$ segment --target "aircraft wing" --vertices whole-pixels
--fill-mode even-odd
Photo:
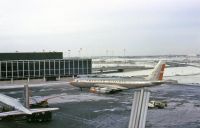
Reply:
[[[13,111],[5,112],[0,113],[0,118],[3,117],[12,116],[23,115],[27,115],[27,113],[17,110]],[[30,113],[37,113],[50,111],[54,111],[60,109],[58,108],[40,108],[36,109],[30,109],[28,110],[32,112]]]
[[[27,114],[32,114],[32,112],[28,109],[23,106],[17,99],[7,96],[3,94],[0,94],[0,102],[1,102],[10,106],[14,107],[14,108],[23,112]]]
[[[120,86],[121,85],[116,85],[102,84],[96,84],[95,86],[103,88],[107,88],[113,90],[124,90],[128,89],[128,88]]]

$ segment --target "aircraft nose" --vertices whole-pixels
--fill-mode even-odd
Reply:
[[[73,85],[74,82],[72,81],[70,81],[69,84]]]

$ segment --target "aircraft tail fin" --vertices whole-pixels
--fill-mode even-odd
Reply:
[[[162,60],[160,60],[151,73],[147,78],[147,80],[163,80],[164,68],[165,70],[166,65],[164,61]]]

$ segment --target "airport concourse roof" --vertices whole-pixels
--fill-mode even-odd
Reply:
[[[7,60],[37,60],[52,59],[63,59],[63,53],[61,52],[19,52],[21,53],[17,52],[15,53],[0,53],[0,61]]]

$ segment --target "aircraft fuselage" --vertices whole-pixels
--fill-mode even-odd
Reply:
[[[101,84],[102,85],[117,85],[128,88],[133,88],[146,87],[150,86],[163,84],[163,81],[138,81],[122,80],[102,80],[104,79],[100,80],[101,79],[96,80],[92,79],[93,80],[76,80],[70,83],[71,85],[82,88],[86,88],[95,87]]]

